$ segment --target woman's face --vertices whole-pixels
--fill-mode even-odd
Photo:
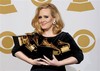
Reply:
[[[53,25],[54,19],[51,15],[51,12],[49,8],[45,9],[42,9],[40,10],[38,20],[39,18],[39,23],[41,27],[44,31],[47,30],[48,30],[52,29]]]

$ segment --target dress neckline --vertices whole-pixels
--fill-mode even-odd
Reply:
[[[58,33],[57,35],[53,36],[49,36],[49,37],[41,35],[42,37],[47,38],[54,38],[60,35],[62,32]]]

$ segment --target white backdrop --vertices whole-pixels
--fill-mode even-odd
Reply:
[[[12,47],[14,46],[13,43],[11,36],[14,35],[23,35],[28,32],[32,32],[34,30],[32,26],[31,25],[31,21],[34,16],[35,10],[39,4],[37,3],[41,3],[49,1],[54,4],[56,5],[60,12],[62,17],[65,24],[65,26],[63,30],[70,33],[74,38],[77,43],[82,49],[84,53],[84,59],[82,63],[81,64],[67,65],[66,66],[66,70],[69,71],[100,71],[100,55],[99,57],[100,49],[99,47],[100,41],[99,25],[100,21],[100,0],[0,0],[0,71],[29,71],[31,67],[32,66],[19,59],[12,56],[11,51]],[[74,8],[73,6],[73,9],[79,9],[75,11],[73,11],[68,9],[71,3],[77,4],[75,5],[79,4],[80,5]],[[93,4],[88,6],[87,7],[86,3]],[[89,8],[92,6],[95,8],[93,9]],[[81,6],[82,5],[86,6],[84,7],[80,8]],[[32,2],[35,1],[35,3]],[[35,5],[36,4],[38,5]]]

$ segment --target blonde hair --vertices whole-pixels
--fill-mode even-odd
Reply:
[[[36,9],[36,13],[35,16],[32,21],[32,25],[35,29],[35,33],[36,32],[40,34],[43,34],[44,32],[40,26],[40,24],[38,22],[39,13],[41,9],[45,9],[49,8],[51,10],[51,14],[54,19],[55,17],[55,22],[56,22],[55,26],[53,28],[53,33],[56,34],[60,32],[61,32],[62,29],[64,25],[62,19],[58,10],[54,4],[49,3],[45,3],[41,5]]]

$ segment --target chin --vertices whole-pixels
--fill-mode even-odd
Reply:
[[[46,28],[43,28],[43,30],[46,30]]]
[[[43,30],[47,29],[47,27],[42,27]]]

